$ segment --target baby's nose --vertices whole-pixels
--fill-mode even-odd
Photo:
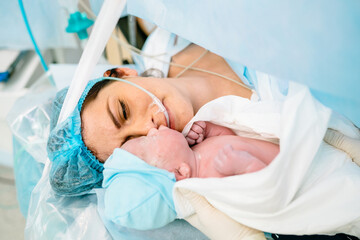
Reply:
[[[158,130],[155,128],[151,128],[148,132],[147,136],[152,136],[156,134]]]
[[[168,129],[168,127],[161,125],[160,124],[159,130]]]

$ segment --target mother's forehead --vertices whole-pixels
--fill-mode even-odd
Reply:
[[[141,87],[143,87],[146,85],[148,85],[150,79],[144,79],[143,77],[139,77],[127,76],[129,77],[125,77],[118,80],[113,80],[113,84],[111,85],[115,84],[118,86],[124,87],[124,86],[128,87],[132,89],[139,89],[135,86],[137,85]],[[136,85],[133,85],[134,84]]]

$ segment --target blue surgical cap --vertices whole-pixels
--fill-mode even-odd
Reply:
[[[122,149],[115,149],[113,153],[107,160],[105,164],[103,187],[106,188],[104,200],[105,211],[105,215],[108,219],[121,226],[139,230],[148,230],[162,227],[175,220],[176,216],[172,193],[173,187],[176,181],[174,174],[162,169],[151,166],[136,156]]]
[[[68,89],[66,88],[58,92],[53,102],[52,110],[52,114],[50,122],[50,133],[47,144],[47,150],[49,158],[52,162],[49,179],[53,190],[58,194],[66,196],[72,196],[83,195],[95,187],[101,187],[103,177],[102,172],[104,168],[102,163],[100,163],[84,144],[81,133],[81,121],[80,114],[83,103],[90,89],[98,82],[105,78],[101,78],[89,81],[79,100],[78,104],[70,116],[64,121],[57,125],[56,124]]]

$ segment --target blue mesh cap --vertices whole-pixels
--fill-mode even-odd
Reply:
[[[52,114],[50,122],[50,133],[47,144],[48,157],[52,162],[50,173],[50,183],[54,191],[58,194],[68,196],[72,196],[83,195],[95,187],[101,187],[103,176],[102,172],[104,168],[102,163],[98,161],[85,145],[82,138],[81,131],[81,123],[80,112],[84,101],[90,89],[98,82],[105,79],[103,78],[93,80],[89,81],[78,102],[77,106],[68,118],[56,126],[57,121],[68,89],[68,87],[58,92],[53,102],[52,110]]]

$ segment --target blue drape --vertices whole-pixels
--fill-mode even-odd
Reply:
[[[202,0],[183,0],[179,1],[167,0],[128,0],[127,12],[155,23],[163,28],[204,47],[228,59],[244,64],[253,69],[268,73],[283,79],[296,81],[307,85],[311,88],[313,95],[326,105],[350,118],[358,127],[360,124],[360,0],[304,0],[300,1],[264,0],[224,0],[220,1]]]

